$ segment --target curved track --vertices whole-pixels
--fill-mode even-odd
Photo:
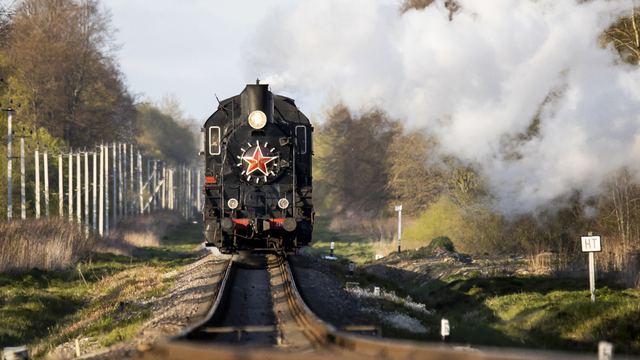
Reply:
[[[317,318],[304,302],[297,290],[288,262],[279,257],[268,256],[249,260],[230,260],[206,320],[186,330],[178,337],[167,339],[138,356],[145,359],[301,359],[305,360],[347,358],[351,360],[376,358],[381,359],[441,359],[445,360],[516,359],[593,359],[595,354],[577,354],[553,352],[486,349],[482,350],[438,344],[430,344],[385,340],[355,335],[341,331]]]

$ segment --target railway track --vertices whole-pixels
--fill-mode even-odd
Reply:
[[[288,262],[282,258],[274,256],[265,256],[252,263],[230,260],[227,265],[207,317],[204,321],[186,330],[179,336],[162,341],[149,350],[142,353],[138,358],[150,360],[155,359],[242,359],[251,360],[290,359],[321,360],[343,358],[353,360],[377,358],[382,359],[419,359],[468,360],[502,359],[506,360],[579,359],[597,359],[597,354],[578,354],[542,351],[524,351],[489,349],[479,349],[441,344],[428,344],[385,340],[370,336],[357,335],[337,328],[318,319],[304,302],[298,291]]]

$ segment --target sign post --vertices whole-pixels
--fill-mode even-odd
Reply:
[[[595,263],[594,252],[601,252],[601,236],[592,236],[592,232],[589,232],[588,236],[581,236],[582,248],[582,252],[589,252],[589,276],[591,297],[591,301],[595,303]]]
[[[402,205],[396,205],[395,207],[395,211],[398,211],[398,253],[402,252],[401,251],[401,217]]]

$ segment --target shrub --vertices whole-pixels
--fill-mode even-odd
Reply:
[[[452,241],[449,237],[445,236],[440,236],[435,238],[433,238],[428,247],[431,249],[434,249],[438,247],[442,247],[448,250],[449,251],[453,252],[455,251],[453,242]]]

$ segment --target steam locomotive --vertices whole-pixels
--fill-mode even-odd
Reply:
[[[219,102],[218,108],[206,121],[203,128],[205,145],[205,175],[203,217],[206,245],[217,247],[222,254],[231,254],[247,250],[260,253],[294,254],[302,247],[311,244],[314,218],[312,187],[312,138],[313,128],[308,119],[296,106],[293,99],[273,94],[269,89],[269,85],[258,83],[249,85],[238,95]]]

